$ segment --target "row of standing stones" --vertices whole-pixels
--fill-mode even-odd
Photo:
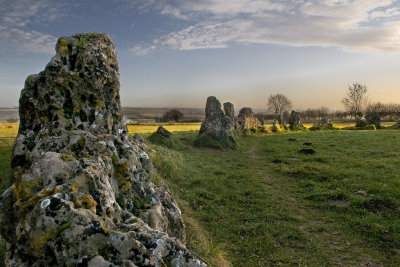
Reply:
[[[245,107],[240,110],[238,116],[235,117],[234,105],[229,102],[223,103],[223,110],[219,101],[215,96],[211,96],[207,99],[205,111],[205,118],[202,123],[199,133],[199,136],[206,135],[216,140],[227,141],[233,143],[235,142],[233,134],[233,130],[237,129],[242,131],[255,129],[259,129],[264,124],[264,120],[262,116],[258,116],[254,114],[251,108]],[[286,117],[281,118],[274,122],[275,123],[283,124],[288,123],[294,128],[302,127],[300,113],[292,110],[292,113]]]
[[[205,118],[202,123],[199,133],[199,138],[205,135],[210,137],[218,141],[225,141],[229,143],[235,143],[233,134],[233,130],[237,129],[242,131],[246,130],[259,129],[263,130],[262,125],[264,125],[264,118],[260,115],[255,115],[250,107],[243,107],[236,118],[235,115],[234,105],[229,102],[223,103],[223,111],[221,105],[221,104],[215,96],[211,96],[207,99],[205,111]],[[285,112],[273,122],[274,128],[277,123],[281,126],[285,126],[289,125],[289,128],[295,130],[304,128],[301,119],[300,112],[292,111],[291,113]],[[381,118],[377,112],[367,112],[365,116],[365,120],[356,120],[356,127],[362,128],[374,125],[376,129],[381,127]],[[330,120],[325,117],[314,123],[313,129],[332,129],[333,127]],[[393,126],[399,128],[400,128],[400,121]]]
[[[0,230],[7,243],[5,262],[8,266],[207,266],[206,262],[184,247],[185,235],[181,212],[165,185],[155,186],[151,181],[152,165],[147,153],[148,149],[140,136],[130,137],[127,133],[127,128],[122,119],[119,90],[119,73],[116,51],[110,37],[105,34],[89,33],[60,38],[56,45],[56,54],[41,73],[27,77],[20,99],[20,126],[13,150],[12,161],[11,185],[0,198]]]

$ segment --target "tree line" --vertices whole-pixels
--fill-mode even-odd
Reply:
[[[319,108],[310,108],[300,112],[301,116],[304,120],[319,120],[323,118],[327,118],[331,120],[344,120],[349,119],[360,120],[366,113],[376,112],[384,120],[396,121],[400,119],[400,104],[389,103],[389,104],[378,102],[369,102],[367,96],[367,88],[365,85],[358,83],[350,84],[347,89],[346,95],[341,101],[345,108],[345,111],[336,110],[336,111],[323,106]],[[284,114],[289,112],[293,105],[292,103],[285,95],[277,93],[269,96],[267,106],[269,111],[273,111],[274,115],[264,116],[267,119],[275,119],[280,123],[286,115]]]

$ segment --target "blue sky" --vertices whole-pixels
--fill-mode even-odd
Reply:
[[[400,102],[400,0],[328,0],[324,1],[282,0],[112,0],[87,1],[65,0],[0,0],[0,106],[17,106],[20,91],[28,74],[39,73],[54,54],[54,46],[57,38],[80,32],[95,32],[107,33],[111,36],[116,46],[119,59],[121,78],[121,96],[123,106],[160,107],[204,107],[207,96],[214,95],[222,101],[231,101],[238,107],[265,108],[268,96],[273,93],[283,93],[293,101],[296,109],[325,106],[341,109],[340,99],[345,95],[347,85],[357,81],[368,86],[370,101]]]

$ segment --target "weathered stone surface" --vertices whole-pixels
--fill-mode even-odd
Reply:
[[[298,128],[303,126],[301,122],[300,113],[295,111],[292,111],[289,118],[289,123],[291,128]]]
[[[373,112],[367,112],[365,116],[366,121],[368,125],[375,125],[376,128],[380,128],[381,126],[381,119],[379,113],[375,111],[371,111]]]
[[[233,120],[232,122],[230,111],[228,111],[229,115],[225,115],[221,108],[220,102],[213,96],[209,96],[207,100],[205,111],[205,118],[202,123],[199,134],[206,134],[217,140],[228,139],[233,141],[232,128],[233,130]],[[233,104],[232,107],[233,110]]]
[[[237,121],[235,117],[234,105],[231,103],[229,102],[227,102],[223,104],[224,110],[225,115],[231,120],[231,124],[229,125],[230,129],[231,130],[235,130],[233,129],[237,128]]]
[[[181,213],[165,186],[155,187],[150,179],[152,166],[145,146],[139,137],[128,138],[126,125],[122,121],[119,92],[119,78],[117,56],[110,37],[103,34],[91,33],[59,38],[56,47],[56,54],[47,65],[43,72],[28,77],[20,98],[20,126],[13,150],[11,187],[6,190],[0,199],[0,231],[9,244],[6,256],[6,264],[10,266],[76,266],[80,265],[99,266],[163,266],[168,262],[175,266],[206,266],[204,262],[189,252],[183,244],[185,238]]]
[[[229,117],[233,121],[235,117],[234,105],[232,103],[228,102],[227,102],[223,104],[224,110],[225,115]]]
[[[256,116],[259,121],[260,121],[261,125],[264,125],[265,123],[264,116],[261,114],[257,114]]]
[[[171,137],[172,134],[162,126],[159,126],[156,132],[156,134],[160,135],[160,136],[168,138]]]
[[[247,107],[244,107],[239,111],[238,120],[239,129],[243,130],[248,129],[257,129],[261,124],[260,122],[253,112],[251,108]]]

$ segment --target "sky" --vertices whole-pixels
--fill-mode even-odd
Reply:
[[[55,44],[58,38],[84,32],[97,32],[110,34],[116,47],[120,65],[121,99],[124,107],[183,107],[204,108],[207,96],[214,95],[222,102],[230,101],[238,108],[246,106],[259,109],[266,108],[267,99],[272,94],[281,93],[287,96],[298,110],[324,106],[334,109],[343,109],[341,99],[345,96],[348,85],[356,82],[367,85],[369,101],[373,102],[400,103],[400,0],[329,0],[323,1],[287,0],[98,0],[0,0],[0,107],[17,107],[19,96],[27,75],[41,72],[55,53]]]

